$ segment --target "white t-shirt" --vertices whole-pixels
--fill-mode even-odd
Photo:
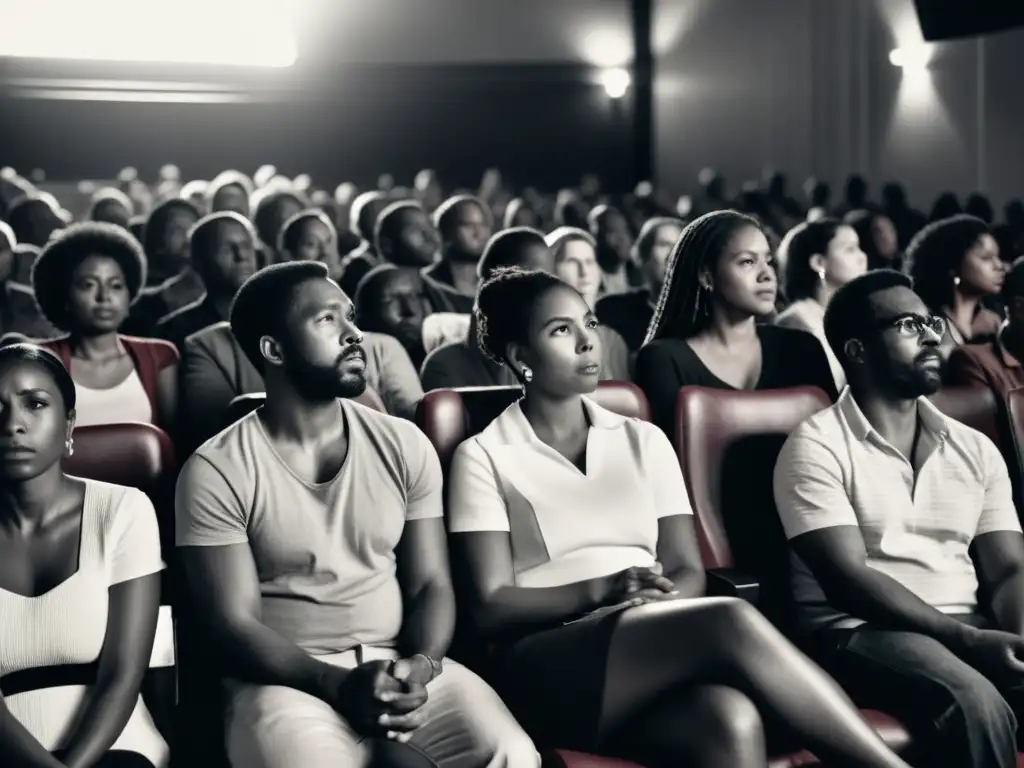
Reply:
[[[510,406],[481,433],[466,440],[456,450],[450,472],[450,532],[506,531],[510,533],[516,584],[522,587],[553,587],[612,574],[629,567],[653,565],[657,553],[658,519],[692,512],[679,462],[670,442],[656,426],[638,419],[619,416],[586,398],[582,399],[592,425],[586,443],[586,474],[537,437],[517,402]]]
[[[106,634],[109,587],[162,571],[158,523],[152,503],[140,490],[86,479],[78,570],[70,577],[42,595],[30,598],[0,589],[0,676],[21,670],[56,665],[93,663],[98,660]],[[62,748],[78,715],[88,700],[89,686],[65,686],[22,692],[4,698],[8,709],[48,751]],[[140,696],[132,715],[112,749],[138,752],[159,768],[167,764],[169,749],[157,730]]]

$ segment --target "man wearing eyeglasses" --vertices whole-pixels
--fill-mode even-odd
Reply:
[[[927,399],[941,384],[940,344],[946,330],[944,320],[931,314],[904,274],[880,269],[857,278],[835,293],[824,318],[826,338],[843,366],[849,383],[836,404],[808,419],[790,435],[777,461],[774,482],[776,504],[792,550],[792,585],[801,629],[808,648],[862,706],[879,708],[903,721],[913,734],[914,763],[984,768],[1015,766],[1018,694],[1024,687],[1024,539],[1013,503],[1007,468],[995,445],[980,433],[941,414]]]

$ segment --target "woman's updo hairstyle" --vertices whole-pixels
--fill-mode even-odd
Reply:
[[[76,391],[74,383],[70,374],[60,359],[53,353],[47,349],[31,342],[23,342],[12,339],[6,343],[0,344],[0,366],[12,362],[24,362],[36,364],[44,369],[54,380],[63,402],[65,414],[69,415],[76,407]]]
[[[810,265],[811,259],[815,254],[826,255],[830,244],[843,224],[839,219],[824,217],[811,222],[802,222],[791,229],[782,240],[777,253],[778,262],[783,266],[784,276],[784,291],[786,299],[791,302],[814,297],[817,287],[821,281]]]
[[[571,286],[549,273],[537,270],[528,270],[517,267],[496,268],[478,289],[474,310],[478,345],[481,351],[494,362],[511,366],[507,358],[507,348],[510,343],[527,344],[531,316],[539,299],[550,290],[560,287],[572,290]],[[521,378],[521,372],[513,369],[514,374]]]

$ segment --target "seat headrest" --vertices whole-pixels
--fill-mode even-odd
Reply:
[[[152,424],[136,423],[125,423],[79,427],[73,431],[74,453],[64,463],[65,472],[79,477],[145,489],[167,473],[173,471],[175,461],[173,447],[168,435]]]

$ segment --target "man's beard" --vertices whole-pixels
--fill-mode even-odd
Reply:
[[[310,402],[327,402],[340,398],[352,398],[362,394],[367,386],[365,370],[361,371],[350,370],[343,368],[343,362],[354,355],[359,356],[365,361],[365,355],[360,347],[357,353],[351,351],[339,357],[333,365],[325,366],[308,363],[296,355],[285,355],[285,368],[294,388],[302,398]]]

